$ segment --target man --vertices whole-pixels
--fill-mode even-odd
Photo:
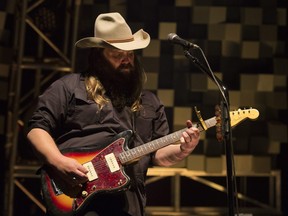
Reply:
[[[133,130],[133,135],[128,144],[129,150],[168,134],[169,130],[163,106],[155,95],[148,91],[143,90],[143,86],[146,76],[133,51],[147,47],[150,41],[150,35],[141,29],[134,34],[119,13],[100,14],[96,19],[94,37],[90,37],[79,40],[75,45],[78,47],[91,49],[88,61],[88,68],[84,73],[67,75],[53,83],[39,98],[38,106],[30,121],[30,128],[27,136],[37,154],[46,167],[51,168],[64,183],[73,187],[85,185],[89,179],[87,166],[77,160],[62,153],[66,149],[76,149],[89,148],[102,149],[110,145],[116,135],[124,131]],[[199,142],[199,132],[197,128],[193,128],[191,121],[187,119],[187,128],[180,136],[180,141],[142,156],[138,162],[125,166],[125,171],[130,179],[130,187],[122,192],[108,193],[102,192],[92,197],[76,215],[91,215],[108,216],[115,215],[119,216],[130,215],[136,216],[145,215],[145,209],[146,201],[144,184],[148,167],[152,165],[163,166],[170,166],[180,161],[190,154]],[[54,212],[47,207],[48,213]]]

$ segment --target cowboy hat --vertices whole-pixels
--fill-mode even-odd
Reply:
[[[119,13],[115,12],[113,13],[109,13],[101,14],[96,18],[94,28],[94,37],[88,37],[78,40],[75,45],[80,48],[90,48],[94,47],[109,48],[115,48],[123,50],[132,50],[141,49],[147,47],[150,42],[150,37],[148,33],[141,29],[132,35],[132,32],[130,28],[127,24],[123,17]]]

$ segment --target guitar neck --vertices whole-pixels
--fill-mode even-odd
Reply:
[[[172,133],[160,138],[154,140],[142,145],[126,151],[120,153],[119,158],[122,164],[125,164],[136,160],[143,156],[153,152],[159,149],[176,142],[179,141],[179,140],[182,135],[182,133],[188,128],[185,128],[178,131]],[[217,118],[213,117],[204,121],[208,128],[212,127],[216,125],[216,119]],[[204,130],[201,125],[198,123],[191,126],[198,128],[200,132]]]

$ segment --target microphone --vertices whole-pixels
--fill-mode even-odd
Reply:
[[[192,48],[199,48],[199,46],[183,39],[178,36],[177,34],[173,33],[169,33],[167,37],[168,41],[169,41],[175,44],[181,45],[182,47],[187,49]]]

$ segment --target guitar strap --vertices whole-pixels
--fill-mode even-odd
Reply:
[[[140,136],[137,131],[136,124],[136,120],[137,116],[139,113],[138,111],[134,112],[132,110],[131,117],[131,121],[133,134],[132,139],[133,137],[132,141],[135,140],[136,137],[140,140],[141,144],[144,144],[144,142]],[[132,146],[129,146],[129,148],[133,148],[136,147],[134,143],[135,142],[132,142],[128,144]],[[133,145],[130,144],[133,143]]]

